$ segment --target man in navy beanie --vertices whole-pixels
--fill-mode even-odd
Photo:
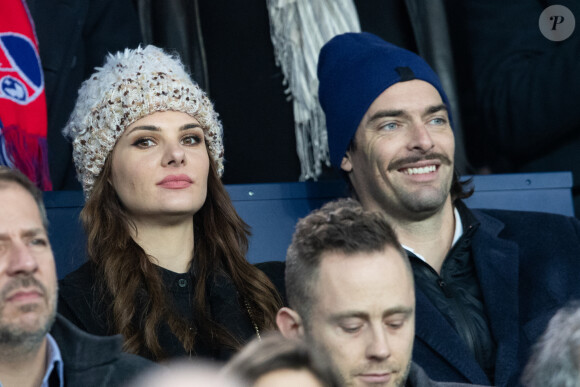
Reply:
[[[461,200],[471,194],[463,185],[454,169],[454,138],[448,100],[437,76],[427,63],[415,54],[388,43],[369,33],[347,33],[334,38],[321,49],[318,68],[320,102],[326,115],[331,163],[343,172],[352,189],[352,194],[366,209],[384,212],[411,260],[416,284],[416,327],[413,359],[434,380],[505,386],[516,386],[533,344],[543,331],[554,312],[569,300],[580,297],[580,224],[576,219],[550,214],[489,210],[469,210]]]

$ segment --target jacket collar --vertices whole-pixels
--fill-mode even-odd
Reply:
[[[504,386],[512,376],[517,359],[518,329],[518,300],[517,296],[518,282],[518,247],[516,243],[503,239],[499,235],[505,226],[502,222],[480,211],[471,211],[465,208],[460,210],[464,224],[471,224],[475,218],[479,226],[472,236],[472,252],[478,279],[480,283],[493,337],[498,344],[496,356],[495,383]],[[453,328],[429,300],[426,295],[417,289],[416,294],[417,312],[416,339],[423,342],[447,361],[469,380],[474,381],[487,380],[487,377]]]
[[[495,379],[496,385],[506,385],[510,384],[509,380],[515,376],[518,352],[518,345],[519,331],[518,326],[519,316],[518,285],[519,277],[519,247],[515,242],[503,239],[499,236],[505,226],[503,222],[481,211],[473,210],[474,214],[481,224],[481,231],[474,234],[473,243],[473,254],[478,278],[480,283],[493,337],[497,344]]]
[[[60,348],[64,366],[65,369],[76,369],[81,370],[112,362],[117,359],[121,352],[122,340],[120,335],[105,337],[96,336],[86,333],[75,326],[63,317],[57,314],[56,320],[50,332]]]

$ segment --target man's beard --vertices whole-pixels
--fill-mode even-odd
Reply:
[[[332,351],[323,344],[317,342],[309,332],[305,324],[306,339],[308,343],[312,343],[315,350],[322,354],[332,366],[336,375],[340,381],[340,385],[346,387],[353,386],[355,381],[354,379],[356,375],[365,371],[371,371],[374,369],[379,369],[381,370],[388,369],[396,371],[398,376],[393,387],[403,387],[406,385],[412,362],[410,358],[402,373],[400,368],[390,366],[384,367],[380,367],[376,364],[367,365],[355,370],[354,369],[342,370],[331,355]],[[388,361],[383,362],[388,364]]]
[[[401,372],[401,368],[389,366],[380,365],[380,363],[376,363],[370,364],[354,371],[352,375],[350,375],[352,381],[345,381],[346,377],[343,375],[343,385],[348,386],[353,386],[353,376],[364,372],[370,372],[374,370],[381,370],[383,371],[387,369],[391,372],[396,371],[397,378],[395,380],[393,387],[404,387],[407,381],[411,366],[411,360],[405,365],[405,369]],[[389,363],[388,361],[384,361],[383,364]]]
[[[16,278],[7,284],[0,292],[0,336],[1,358],[13,357],[30,353],[38,348],[53,324],[56,316],[56,294],[49,294],[45,286],[40,281],[29,275]],[[5,307],[4,301],[9,293],[19,288],[28,288],[35,287],[42,293],[45,300],[47,311],[43,314],[39,313],[33,327],[25,326],[21,324],[5,321],[4,312]],[[43,308],[43,305],[33,304],[19,306],[20,313],[30,313],[37,309]]]
[[[411,366],[411,362],[410,360],[407,364],[406,368],[404,371],[397,380],[395,384],[395,387],[404,387],[406,384],[410,370]]]
[[[419,214],[419,219],[429,215],[439,209],[445,202],[449,195],[452,182],[452,175],[450,175],[448,181],[444,181],[441,186],[428,194],[421,192],[408,192],[402,188],[395,187],[395,191],[398,191],[402,206],[408,211],[412,213]],[[435,152],[426,155],[414,156],[393,160],[388,166],[388,171],[395,171],[406,165],[427,160],[438,160],[442,166],[448,166],[453,167],[453,161],[443,153]]]

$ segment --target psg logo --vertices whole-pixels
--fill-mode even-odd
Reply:
[[[7,99],[21,105],[26,105],[33,101],[43,92],[44,84],[43,75],[39,57],[34,44],[29,38],[24,35],[9,32],[11,33],[0,33],[0,99]]]

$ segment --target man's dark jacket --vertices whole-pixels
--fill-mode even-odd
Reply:
[[[158,367],[153,363],[138,356],[121,352],[122,340],[120,336],[99,337],[87,333],[76,327],[62,316],[58,315],[50,332],[59,346],[64,366],[64,386],[122,386],[149,367]]]
[[[494,210],[472,210],[480,225],[472,237],[472,254],[493,338],[497,347],[494,386],[517,386],[520,374],[530,354],[530,348],[544,331],[549,320],[557,310],[569,301],[580,297],[580,224],[577,219],[551,214]],[[451,325],[422,292],[416,291],[416,337],[414,347],[413,360],[423,368],[432,379],[489,385],[490,381]]]

